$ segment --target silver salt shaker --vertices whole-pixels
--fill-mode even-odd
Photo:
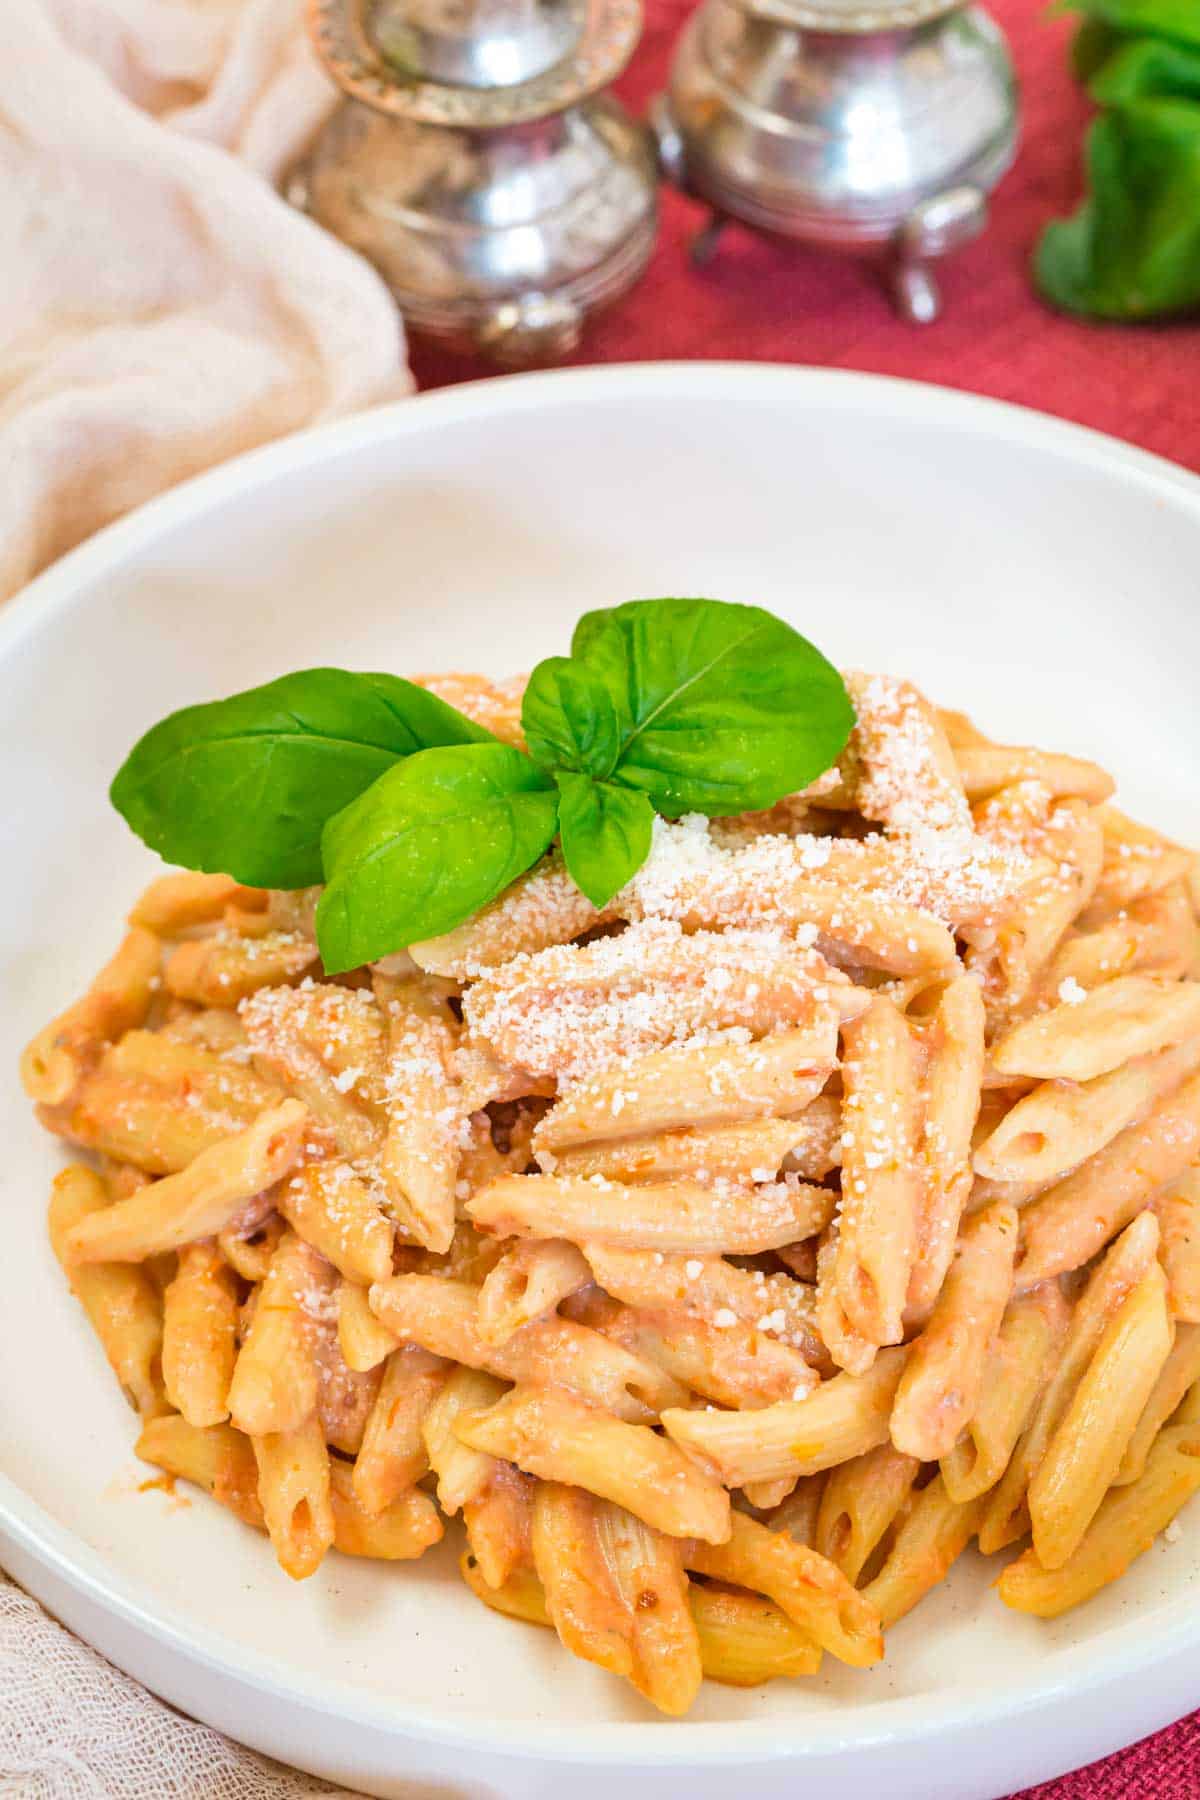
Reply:
[[[1003,34],[982,7],[946,0],[703,0],[680,37],[666,94],[655,103],[654,117],[664,169],[676,184],[708,203],[712,218],[693,248],[698,259],[710,255],[727,220],[829,249],[882,255],[896,305],[915,323],[936,318],[941,304],[931,264],[984,229],[988,195],[1016,154],[1018,115],[1015,74]]]
[[[627,63],[641,28],[640,0],[313,0],[310,21],[314,44],[345,99],[287,185],[290,198],[376,264],[413,331],[508,365],[551,360],[574,349],[586,318],[628,290],[648,261],[657,230],[657,173],[651,135],[603,91]]]

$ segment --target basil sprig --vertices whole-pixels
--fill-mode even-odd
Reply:
[[[841,676],[804,637],[763,609],[699,599],[640,600],[581,618],[568,657],[549,658],[534,669],[523,699],[522,722],[530,755],[504,744],[426,690],[393,676],[324,669],[303,671],[216,703],[184,709],[159,723],[137,744],[111,786],[112,801],[137,833],[164,857],[191,868],[227,872],[252,885],[288,888],[326,882],[316,920],[326,972],[338,973],[455,927],[493,899],[542,856],[558,833],[567,870],[587,897],[600,908],[639,870],[650,849],[654,811],[673,817],[692,810],[716,816],[766,807],[832,766],[855,720]]]
[[[321,833],[327,820],[375,782],[396,760],[428,747],[492,741],[491,735],[432,693],[397,676],[319,668],[295,672],[216,702],[188,707],[159,721],[137,742],[112,783],[109,798],[136,833],[166,860],[197,870],[228,873],[248,885],[289,889],[315,884],[322,880]]]

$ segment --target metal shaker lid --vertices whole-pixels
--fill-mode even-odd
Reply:
[[[967,0],[746,0],[747,10],[758,16],[803,29],[853,35],[907,29],[942,16],[963,6]]]
[[[610,84],[623,69],[637,41],[641,23],[641,0],[309,0],[309,28],[313,44],[334,81],[352,98],[392,116],[445,127],[493,129],[529,122],[561,111]]]

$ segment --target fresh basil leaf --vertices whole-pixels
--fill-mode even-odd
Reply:
[[[611,779],[646,793],[657,810],[671,816],[693,810],[715,815],[758,809],[802,787],[833,764],[851,732],[855,715],[839,673],[803,636],[763,609],[703,599],[670,598],[635,602],[582,616],[573,636],[572,656],[604,681],[616,709],[623,744]]]
[[[167,860],[195,869],[228,873],[251,885],[282,888],[306,886],[321,880],[321,832],[326,821],[368,787],[397,760],[432,746],[494,741],[491,735],[431,693],[397,676],[322,668],[296,672],[216,702],[188,707],[161,720],[140,739],[111,784],[110,799],[138,836]]]
[[[603,779],[611,773],[622,745],[615,706],[603,679],[584,664],[566,657],[553,657],[541,662],[532,672],[522,701],[522,727],[532,756],[541,766],[579,771]]]
[[[498,895],[545,851],[556,832],[557,796],[551,782],[521,751],[494,743],[422,751],[389,769],[375,784],[327,823],[322,842],[326,887],[317,911],[317,938],[326,972],[338,973],[452,929]]]
[[[654,810],[645,794],[564,770],[554,776],[559,789],[559,825],[564,859],[570,876],[594,906],[603,907],[642,866],[650,852]]]

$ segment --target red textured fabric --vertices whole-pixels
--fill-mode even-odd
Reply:
[[[917,329],[898,320],[868,266],[756,238],[737,226],[727,230],[715,260],[701,272],[687,262],[686,246],[704,214],[673,192],[664,194],[661,237],[650,269],[637,289],[591,328],[575,361],[582,364],[661,359],[743,359],[846,367],[923,379],[1030,405],[1103,430],[1200,470],[1200,325],[1138,328],[1093,325],[1057,315],[1037,301],[1027,276],[1031,247],[1044,220],[1073,208],[1080,187],[1080,144],[1089,109],[1067,72],[1068,22],[1048,18],[1039,0],[992,0],[992,11],[1009,33],[1024,90],[1024,133],[1018,163],[996,193],[988,234],[943,266],[944,315],[935,325]],[[1200,1712],[1124,1752],[1024,1794],[1019,1800],[1200,1800]],[[671,47],[690,8],[687,0],[648,0],[644,38],[620,91],[638,109],[664,84]],[[479,363],[416,345],[413,361],[423,388],[491,373]]]
[[[638,288],[590,329],[576,362],[727,358],[805,363],[878,371],[941,383],[1023,403],[1102,429],[1200,470],[1200,407],[1196,398],[1200,325],[1189,323],[1156,328],[1094,325],[1056,315],[1036,300],[1027,277],[1030,249],[1044,220],[1072,209],[1080,187],[1080,144],[1088,106],[1070,78],[1065,55],[1070,26],[1048,16],[1040,0],[991,0],[991,9],[1009,33],[1024,89],[1024,140],[1017,164],[998,190],[988,234],[943,266],[944,314],[932,327],[912,327],[898,319],[868,266],[790,245],[764,242],[738,226],[728,229],[713,264],[699,272],[686,261],[686,245],[703,215],[697,205],[665,193],[661,236],[652,264]],[[637,109],[664,84],[671,47],[690,8],[687,0],[648,0],[645,33],[620,92]],[[488,374],[484,365],[417,347],[413,361],[422,387]]]

